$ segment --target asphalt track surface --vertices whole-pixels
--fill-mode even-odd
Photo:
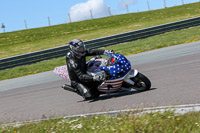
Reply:
[[[117,93],[118,94],[103,95],[98,99],[87,101],[83,101],[82,97],[74,93],[66,91],[59,87],[63,84],[67,82],[54,75],[52,71],[3,81],[0,81],[0,123],[4,123],[16,121],[36,120],[41,118],[58,117],[73,115],[108,111],[126,109],[130,109],[147,107],[166,106],[172,105],[195,104],[200,103],[200,55],[200,42],[194,42],[160,49],[127,56],[127,57],[131,62],[133,68],[144,74],[151,80],[152,84],[151,90],[144,92],[133,91]]]

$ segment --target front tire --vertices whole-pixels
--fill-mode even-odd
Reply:
[[[151,87],[151,82],[146,76],[141,73],[139,73],[133,78],[130,79],[133,80],[135,83],[133,87],[133,89],[135,89],[139,91],[145,91],[150,89]]]

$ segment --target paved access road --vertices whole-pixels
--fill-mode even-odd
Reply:
[[[184,44],[141,53],[127,56],[127,58],[132,62],[132,67],[149,77],[152,83],[152,89],[149,91],[139,93],[134,91],[132,92],[124,92],[117,94],[102,96],[98,99],[91,101],[83,101],[81,97],[76,94],[61,89],[60,86],[66,82],[55,75],[54,75],[52,71],[4,81],[0,81],[0,122],[24,121],[27,120],[35,120],[48,117],[62,117],[62,116],[79,114],[108,111],[115,110],[119,110],[129,108],[147,107],[183,104],[193,104],[200,103],[200,52],[200,42],[196,42],[194,43]]]

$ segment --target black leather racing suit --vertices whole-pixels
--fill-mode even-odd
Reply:
[[[74,88],[79,90],[80,87],[82,87],[81,89],[85,88],[86,89],[90,91],[91,91],[93,87],[97,87],[94,82],[93,80],[93,76],[87,74],[86,71],[87,67],[86,60],[86,56],[101,55],[103,54],[105,50],[96,49],[86,50],[86,55],[81,57],[80,59],[76,58],[76,57],[71,51],[67,53],[66,57],[66,61],[68,70],[69,77],[71,81],[71,86]]]

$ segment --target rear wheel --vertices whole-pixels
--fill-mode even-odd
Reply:
[[[135,89],[141,91],[145,91],[150,89],[151,87],[151,83],[149,79],[144,75],[141,73],[139,73],[133,78],[130,79],[133,80],[135,83],[133,87],[133,89]]]

